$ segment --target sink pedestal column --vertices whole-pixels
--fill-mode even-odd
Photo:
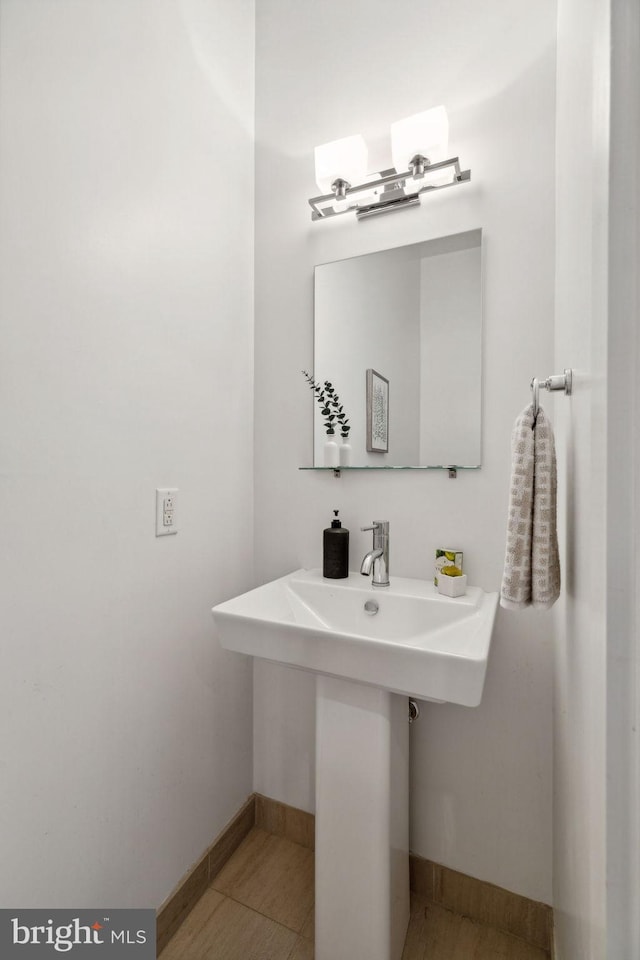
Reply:
[[[316,682],[316,773],[315,960],[400,960],[409,919],[408,796],[408,763],[409,747],[407,698],[375,687],[318,675]]]

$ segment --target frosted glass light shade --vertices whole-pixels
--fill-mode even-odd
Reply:
[[[364,138],[360,135],[354,135],[315,147],[315,159],[316,181],[322,193],[327,194],[331,192],[333,182],[339,178],[345,180],[352,185],[361,183],[365,179],[367,172],[368,151]]]
[[[447,159],[449,127],[445,106],[438,106],[422,113],[414,115],[391,124],[391,139],[393,164],[398,173],[407,170],[413,157],[418,154],[428,158],[431,164]]]

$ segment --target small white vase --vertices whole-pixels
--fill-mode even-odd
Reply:
[[[339,454],[339,449],[335,435],[328,434],[324,447],[324,463],[325,467],[331,467],[336,468],[340,465]]]
[[[351,460],[352,448],[348,441],[348,438],[341,438],[342,442],[339,446],[339,465],[345,467],[351,465]]]

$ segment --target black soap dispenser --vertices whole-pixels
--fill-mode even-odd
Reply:
[[[332,521],[331,526],[323,530],[323,577],[331,579],[338,579],[347,578],[349,574],[349,531],[343,527],[338,517],[338,510],[334,510],[335,517]]]

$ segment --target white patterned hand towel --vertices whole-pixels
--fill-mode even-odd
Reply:
[[[556,524],[556,496],[557,476],[554,438],[551,426],[541,407],[535,419],[532,403],[520,414],[515,423],[511,437],[512,467],[506,552],[500,604],[507,609],[521,609],[527,607],[550,608],[558,598],[560,591],[560,568]]]

